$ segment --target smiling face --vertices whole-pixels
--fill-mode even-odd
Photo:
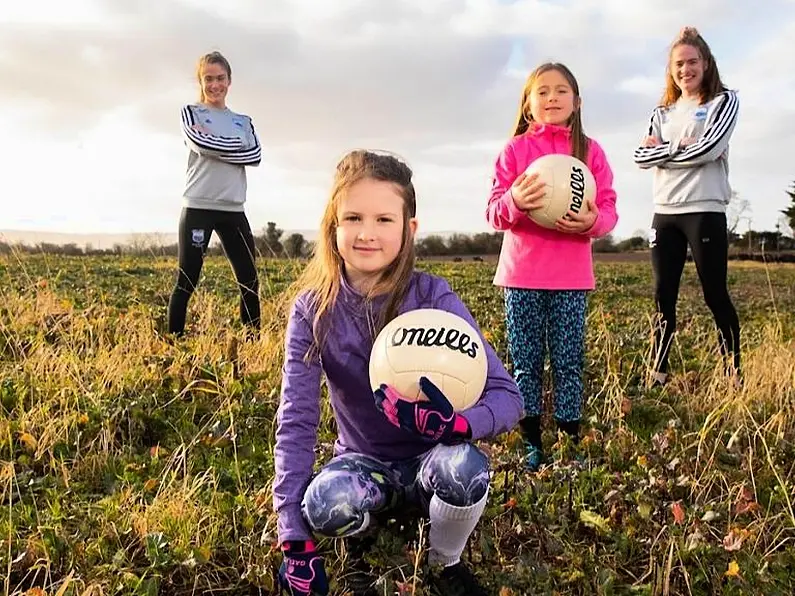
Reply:
[[[692,45],[684,44],[680,44],[673,48],[671,53],[670,70],[670,74],[675,84],[681,91],[683,96],[688,97],[699,96],[706,69],[706,64],[698,49]]]
[[[214,107],[221,108],[225,107],[225,101],[229,87],[231,83],[231,79],[227,70],[221,63],[209,62],[202,65],[199,74],[199,80],[203,102]]]
[[[337,213],[336,240],[337,249],[343,259],[345,272],[349,282],[356,289],[363,292],[377,282],[382,274],[398,257],[403,246],[404,226],[408,224],[412,239],[416,228],[416,218],[411,218],[405,223],[404,208],[404,199],[395,183],[368,178],[364,178],[352,185],[340,201]]]
[[[571,117],[577,106],[578,100],[571,85],[563,73],[556,69],[550,69],[538,75],[532,85],[530,96],[530,110],[533,120],[541,124],[565,125],[569,123]]]

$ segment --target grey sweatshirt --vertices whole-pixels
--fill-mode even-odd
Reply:
[[[226,211],[243,211],[246,198],[247,184],[245,166],[258,166],[261,160],[261,147],[250,117],[227,109],[219,109],[200,104],[183,105],[181,116],[182,133],[189,151],[183,202],[185,207]]]
[[[655,214],[675,214],[699,212],[725,212],[731,197],[731,190],[729,182],[728,154],[729,142],[737,121],[739,101],[735,91],[725,90],[705,104],[681,99],[669,107],[656,107],[652,113],[647,134],[661,139],[661,144],[653,147],[638,147],[634,152],[634,160],[642,169],[654,168],[653,193]],[[695,142],[684,148],[680,147],[680,141],[687,137],[696,138]]]

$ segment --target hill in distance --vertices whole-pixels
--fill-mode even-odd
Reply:
[[[89,245],[94,249],[111,249],[116,245],[150,247],[155,246],[172,245],[177,243],[177,234],[161,232],[117,234],[93,233],[69,233],[29,230],[10,230],[0,229],[0,241],[11,245],[18,244],[33,246],[44,243],[62,246],[69,244],[74,244],[82,248]],[[317,238],[317,230],[283,230],[282,241],[294,233],[302,234],[306,240],[312,242]],[[458,232],[446,231],[434,232],[418,233],[418,238],[422,238],[432,235],[437,235],[446,238]],[[217,236],[213,235],[212,245],[218,242]],[[260,235],[262,230],[255,230],[255,234]],[[462,232],[466,234],[472,234],[472,232]]]

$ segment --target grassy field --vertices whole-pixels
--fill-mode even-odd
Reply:
[[[278,297],[301,265],[288,262],[260,262],[264,317],[269,323],[258,341],[246,341],[237,318],[237,293],[226,261],[211,258],[189,312],[190,333],[178,342],[164,336],[166,306],[176,263],[170,259],[11,257],[0,260],[0,569],[5,594],[273,594],[273,575],[280,561],[271,506],[272,441],[280,381],[282,316]],[[496,594],[793,594],[795,584],[795,267],[731,264],[730,283],[743,326],[745,384],[740,389],[722,378],[715,331],[691,265],[687,265],[680,303],[680,329],[672,357],[673,380],[664,391],[645,388],[652,317],[649,264],[599,262],[599,289],[591,297],[588,322],[587,405],[583,444],[588,459],[582,468],[561,462],[532,477],[521,472],[516,433],[486,445],[496,471],[490,504],[465,556]],[[383,575],[383,594],[426,594],[422,559],[427,527],[383,531],[370,557]],[[421,267],[446,276],[474,313],[500,354],[506,354],[500,293],[491,285],[493,263],[421,263]],[[338,576],[344,551],[339,541],[321,541],[331,578]],[[329,457],[333,430],[326,407],[319,440],[319,462]],[[562,442],[555,447],[559,455],[572,447]]]

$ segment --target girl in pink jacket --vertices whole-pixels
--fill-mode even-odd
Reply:
[[[583,133],[579,87],[571,71],[561,63],[546,63],[535,69],[528,78],[523,89],[517,120],[512,137],[497,158],[486,216],[493,229],[505,232],[494,283],[504,288],[507,333],[514,374],[524,400],[525,416],[520,423],[525,444],[527,468],[535,473],[544,462],[541,434],[541,401],[543,364],[548,346],[552,369],[555,403],[554,415],[559,429],[578,439],[583,396],[583,371],[587,292],[595,287],[591,247],[591,240],[611,233],[617,222],[612,172],[602,147]],[[541,207],[545,187],[535,174],[525,175],[525,170],[535,159],[551,153],[571,154],[587,164],[596,181],[597,193],[584,213],[569,212],[567,219],[561,218],[554,229],[543,228],[530,219],[528,212]]]

